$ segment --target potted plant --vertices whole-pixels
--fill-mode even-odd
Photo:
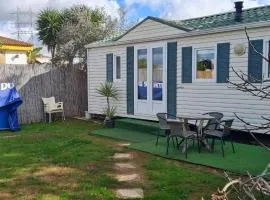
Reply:
[[[118,89],[114,86],[113,82],[104,82],[106,83],[102,83],[98,89],[96,89],[98,93],[99,94],[105,97],[106,97],[107,106],[104,111],[105,117],[104,123],[106,127],[110,128],[114,127],[114,122],[113,118],[114,118],[116,112],[116,108],[115,106],[111,106],[110,102],[110,98],[117,100],[118,100],[118,93],[119,95]]]
[[[206,69],[205,65],[204,65],[203,61],[199,61],[198,63],[197,61],[197,72],[195,73],[197,73],[196,77],[199,78],[204,78],[204,73]]]
[[[212,64],[211,60],[206,59],[199,61],[197,64],[197,78],[211,78],[212,70],[213,67]]]

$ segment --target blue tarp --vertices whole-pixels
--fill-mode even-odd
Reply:
[[[13,84],[9,83],[0,83],[0,130],[5,130],[9,129],[13,131],[16,131],[20,129],[20,126],[18,120],[17,113],[17,109],[22,103],[22,101],[19,94]]]

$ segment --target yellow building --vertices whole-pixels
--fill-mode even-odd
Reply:
[[[25,42],[13,39],[0,36],[0,64],[27,64],[27,59],[26,52],[32,50],[33,50],[33,45],[30,43]]]

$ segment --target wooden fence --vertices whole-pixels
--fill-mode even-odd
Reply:
[[[87,108],[87,77],[86,72],[78,69],[63,66],[60,68],[53,68],[49,65],[0,65],[0,83],[5,82],[10,82],[14,83],[23,100],[23,104],[20,106],[18,114],[21,123],[29,123],[43,121],[43,105],[41,99],[43,97],[49,97],[54,96],[57,101],[64,101],[65,116],[71,116],[82,115]]]

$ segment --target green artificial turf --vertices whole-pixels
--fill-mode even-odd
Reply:
[[[116,127],[118,128],[131,130],[135,130],[139,132],[144,132],[148,133],[153,134],[158,131],[160,130],[158,122],[152,121],[141,120],[135,119],[125,118],[121,118],[123,119],[119,119],[115,120]]]
[[[197,146],[196,144],[194,148],[191,145],[188,150],[188,157],[186,160],[184,154],[180,151],[173,148],[173,145],[170,146],[169,153],[168,157],[166,154],[166,143],[164,139],[165,138],[161,138],[159,143],[157,146],[155,145],[156,137],[153,135],[141,132],[123,129],[116,128],[112,129],[102,129],[91,132],[92,134],[105,136],[117,139],[125,140],[129,141],[134,142],[129,148],[135,149],[164,157],[177,160],[181,160],[193,163],[212,167],[226,170],[238,173],[244,174],[248,171],[253,174],[257,174],[261,172],[266,166],[269,161],[269,152],[258,146],[235,143],[235,149],[236,153],[232,152],[231,144],[228,142],[226,142],[225,149],[225,156],[223,159],[221,152],[221,147],[219,142],[217,140],[215,147],[215,152],[213,153],[209,152],[204,148],[201,153],[198,153]]]
[[[142,132],[127,129],[117,128],[108,128],[110,129],[103,128],[105,129],[100,129],[92,131],[91,130],[91,134],[93,134],[101,136],[109,137],[111,138],[125,140],[133,142],[140,142],[151,141],[156,138],[154,135],[150,134],[146,134]]]

